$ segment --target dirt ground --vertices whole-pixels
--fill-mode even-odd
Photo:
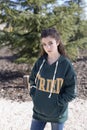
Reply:
[[[30,70],[30,66],[29,65],[24,63],[20,64],[15,64],[14,61],[16,57],[10,50],[8,47],[5,47],[0,49],[0,98],[2,98],[2,97],[6,99],[9,99],[19,101],[27,101],[31,100],[30,96],[29,95],[29,91],[24,84],[23,80],[23,76],[26,74],[29,74]],[[78,96],[79,98],[86,99],[87,97],[87,50],[85,56],[80,57],[74,64],[73,62],[73,65],[76,71],[77,76],[77,80]]]

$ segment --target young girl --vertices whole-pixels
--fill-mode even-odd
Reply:
[[[33,117],[30,130],[44,130],[46,123],[50,121],[52,130],[63,130],[64,126],[64,122],[67,120],[68,114],[68,103],[76,97],[76,90],[75,86],[76,82],[76,76],[74,71],[72,65],[66,56],[63,45],[61,41],[59,33],[57,32],[55,28],[50,28],[43,30],[41,34],[41,55],[36,62],[33,68],[29,79],[30,85],[30,95],[32,98],[34,107],[33,108]]]

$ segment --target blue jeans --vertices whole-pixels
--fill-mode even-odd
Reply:
[[[30,130],[44,130],[45,126],[47,122],[41,121],[34,119],[32,119],[31,127]],[[51,123],[51,130],[63,130],[64,126],[64,123]]]

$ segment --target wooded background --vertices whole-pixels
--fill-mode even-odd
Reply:
[[[84,0],[0,0],[0,25],[3,26],[3,29],[0,29],[0,47],[5,46],[10,46],[10,48],[14,50],[18,57],[16,61],[16,62],[20,63],[21,62],[32,63],[35,61],[39,54],[40,48],[40,36],[41,30],[47,28],[52,27],[56,27],[59,32],[60,32],[62,41],[63,42],[68,54],[71,59],[75,61],[79,56],[79,50],[87,48],[87,16],[85,16],[84,8],[87,6]],[[62,3],[62,4],[59,3],[63,2]]]

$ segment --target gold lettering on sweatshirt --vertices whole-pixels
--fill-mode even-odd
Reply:
[[[59,93],[62,85],[63,83],[63,79],[61,78],[57,78],[56,81],[57,82],[57,86],[56,93]]]
[[[45,79],[44,78],[40,78],[40,82],[39,89],[43,91],[44,91],[45,81]]]
[[[54,80],[54,84],[52,79],[48,79],[46,80],[39,75],[37,77],[39,83],[37,87],[39,90],[43,91],[50,92],[52,88],[52,93],[57,93],[58,95],[63,84],[63,80],[64,81],[62,78],[58,78]]]
[[[52,85],[52,80],[47,79],[47,81],[46,92],[47,92],[51,91]]]

